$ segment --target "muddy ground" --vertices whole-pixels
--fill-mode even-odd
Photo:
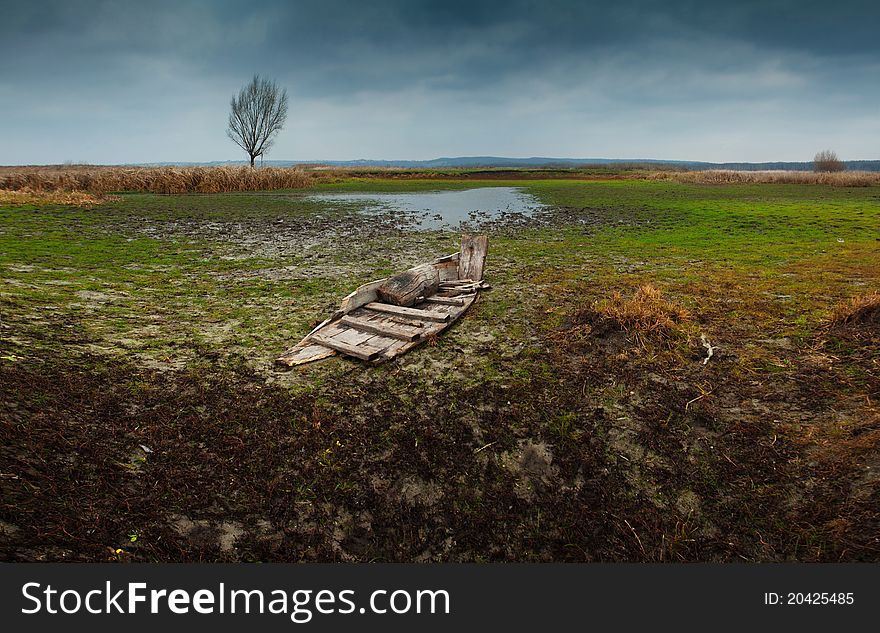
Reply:
[[[599,233],[608,226],[635,231],[658,219],[637,209],[558,205],[539,218],[505,218],[478,226],[492,235],[487,279],[494,286],[448,334],[400,359],[375,367],[340,358],[285,372],[271,361],[357,283],[455,249],[455,233],[417,233],[398,217],[366,218],[355,212],[297,217],[201,214],[200,204],[181,198],[170,212],[139,212],[123,206],[83,225],[84,233],[195,247],[176,263],[142,258],[124,265],[175,278],[145,291],[142,278],[115,278],[112,267],[70,259],[71,275],[61,275],[57,261],[21,261],[5,267],[0,444],[0,556],[5,560],[150,561],[807,561],[877,560],[880,553],[880,324],[830,328],[819,319],[800,324],[787,284],[816,274],[792,261],[770,278],[756,270],[710,270],[700,258],[665,259],[641,252],[601,251]],[[591,307],[612,289],[628,291],[651,280],[694,315],[670,338],[642,338],[596,316]],[[845,287],[824,287],[817,314],[847,294]],[[859,272],[861,283],[877,283],[870,266]],[[183,285],[204,299],[197,310]],[[708,356],[700,334],[707,334],[714,355]]]

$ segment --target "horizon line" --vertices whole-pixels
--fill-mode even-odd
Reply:
[[[450,155],[426,159],[397,158],[393,159],[379,158],[329,159],[290,159],[280,158],[266,159],[263,163],[278,163],[327,165],[353,163],[370,164],[391,166],[397,163],[424,164],[442,161],[477,161],[482,160],[519,162],[527,166],[531,160],[544,163],[595,164],[632,163],[722,165],[812,164],[814,160],[766,160],[760,161],[738,160],[716,161],[693,159],[625,158],[591,157],[517,156],[477,155],[455,156]],[[99,166],[115,167],[163,165],[209,165],[223,163],[248,163],[248,159],[216,159],[214,160],[160,160],[152,161],[99,163],[84,161],[66,161],[59,163],[4,164],[0,167]],[[880,158],[857,158],[841,160],[844,163],[880,163]],[[499,166],[485,163],[472,166]]]

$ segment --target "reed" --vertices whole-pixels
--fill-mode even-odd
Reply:
[[[14,205],[47,203],[83,207],[91,207],[102,203],[113,196],[102,195],[79,191],[36,191],[26,189],[22,190],[0,190],[0,205]]]
[[[655,180],[697,184],[810,184],[855,187],[875,186],[880,185],[880,172],[843,171],[839,172],[771,171],[704,170],[702,171],[673,171],[651,172],[642,177],[651,180]]]
[[[247,166],[193,167],[112,167],[75,165],[47,167],[12,167],[0,169],[0,190],[38,193],[43,192],[84,192],[95,195],[131,191],[167,194],[236,192],[302,188],[312,184],[319,176],[298,168],[267,168],[253,169]]]

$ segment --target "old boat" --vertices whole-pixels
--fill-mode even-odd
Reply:
[[[338,310],[312,330],[296,345],[275,360],[279,364],[294,366],[341,354],[366,361],[379,362],[399,356],[443,331],[464,314],[476,299],[479,291],[489,287],[483,282],[483,270],[488,247],[488,237],[464,235],[459,252],[420,265],[394,276],[364,284],[344,298]]]

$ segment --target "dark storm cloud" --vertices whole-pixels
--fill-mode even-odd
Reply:
[[[718,159],[800,158],[824,144],[864,157],[877,146],[880,87],[880,4],[858,0],[833,4],[779,0],[756,2],[531,2],[408,2],[254,1],[165,2],[19,2],[3,4],[0,25],[0,118],[4,123],[0,162],[202,160],[238,157],[222,133],[229,96],[255,71],[274,77],[291,92],[291,120],[275,147],[275,158],[428,157],[438,154],[535,154]]]

